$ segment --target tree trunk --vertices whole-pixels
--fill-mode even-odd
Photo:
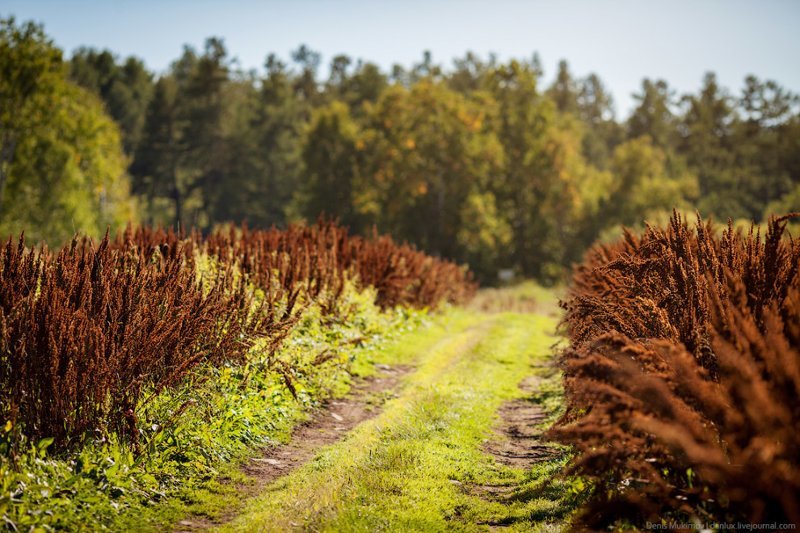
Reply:
[[[181,192],[178,186],[178,182],[177,178],[173,173],[172,182],[172,201],[175,205],[175,225],[177,229],[181,229],[183,220],[183,199],[181,196]]]
[[[183,200],[178,181],[177,170],[177,160],[173,153],[171,168],[171,182],[172,180],[171,194],[174,205],[175,213],[175,221],[176,229],[179,230],[182,228],[183,216]]]
[[[2,220],[3,211],[4,195],[11,163],[15,151],[16,141],[7,134],[4,137],[2,145],[0,148],[0,220]]]

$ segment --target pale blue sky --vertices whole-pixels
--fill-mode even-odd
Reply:
[[[285,59],[301,42],[322,53],[324,63],[338,52],[373,61],[388,69],[394,62],[407,66],[419,60],[423,50],[431,50],[435,61],[450,66],[451,60],[471,50],[484,56],[493,51],[503,60],[511,57],[528,58],[537,50],[542,57],[547,81],[552,78],[558,59],[566,58],[576,76],[597,72],[615,96],[618,113],[625,116],[632,105],[631,93],[638,91],[642,77],[664,78],[679,92],[696,91],[706,70],[716,71],[723,85],[738,93],[746,73],[773,79],[795,92],[800,92],[800,0],[682,0],[678,1],[594,0],[553,1],[475,0],[386,0],[382,1],[332,0],[255,1],[165,0],[0,0],[0,15],[42,21],[48,34],[68,52],[83,44],[112,50],[121,55],[139,55],[152,70],[163,71],[181,52],[184,42],[200,48],[206,36],[223,36],[229,51],[246,68],[260,68],[267,53],[276,52]]]

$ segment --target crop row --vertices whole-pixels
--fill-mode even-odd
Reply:
[[[692,229],[675,213],[667,229],[648,228],[640,238],[629,233],[617,244],[595,246],[575,272],[572,288],[564,304],[566,329],[571,343],[562,356],[568,411],[551,433],[557,439],[576,448],[570,471],[593,480],[595,488],[581,518],[588,527],[639,525],[678,518],[703,524],[717,522],[800,523],[800,273],[800,244],[785,233],[788,217],[772,218],[764,235],[752,229],[746,234],[698,220]]]
[[[185,235],[150,227],[129,228],[99,242],[80,236],[58,251],[49,251],[46,246],[27,247],[23,237],[8,240],[0,252],[0,420],[30,440],[52,439],[58,450],[76,446],[88,436],[112,432],[124,437],[136,448],[140,431],[136,412],[163,389],[178,384],[196,365],[244,362],[252,348],[274,353],[310,303],[319,304],[331,321],[348,312],[340,302],[346,281],[374,288],[378,306],[435,307],[444,302],[458,302],[470,296],[475,288],[468,271],[452,263],[428,256],[407,245],[399,245],[386,236],[351,237],[344,228],[322,220],[315,225],[266,230],[232,227],[204,237],[196,232]],[[287,386],[292,390],[291,371],[276,360],[276,370],[285,374]]]

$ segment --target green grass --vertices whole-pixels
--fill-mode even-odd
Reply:
[[[418,369],[408,377],[398,398],[389,401],[380,415],[356,428],[346,439],[323,450],[312,462],[270,485],[263,495],[251,501],[239,518],[223,527],[223,531],[282,531],[299,528],[321,531],[403,531],[486,530],[490,524],[505,524],[516,530],[557,529],[576,505],[576,486],[553,478],[566,461],[563,456],[538,464],[532,471],[502,466],[481,450],[484,439],[489,438],[497,410],[504,402],[525,395],[516,385],[528,375],[538,374],[544,381],[542,401],[551,406],[558,404],[558,376],[546,363],[550,357],[555,320],[552,316],[512,314],[484,315],[459,311],[435,319],[435,326],[405,338],[403,344],[377,354],[375,360],[382,363],[415,362]],[[508,501],[494,501],[476,494],[470,487],[484,485],[511,487]]]

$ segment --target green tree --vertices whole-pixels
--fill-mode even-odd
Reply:
[[[582,233],[590,233],[584,226],[591,210],[596,207],[600,187],[605,177],[586,163],[581,151],[581,143],[585,129],[575,115],[559,113],[549,90],[546,97],[538,92],[536,66],[512,61],[494,69],[488,78],[487,88],[496,103],[497,111],[491,118],[491,130],[495,131],[504,152],[502,169],[491,182],[491,190],[495,193],[500,209],[512,227],[513,243],[508,248],[510,253],[501,259],[506,265],[518,268],[524,275],[551,280],[560,275],[561,269],[582,252]]]
[[[461,258],[466,261],[481,280],[491,282],[495,280],[497,269],[507,262],[508,255],[507,250],[513,241],[513,233],[510,223],[498,208],[495,197],[491,191],[473,191],[466,199],[461,210],[461,221],[457,234],[457,241],[462,253]]]
[[[142,61],[134,57],[130,57],[121,62],[108,50],[100,51],[87,48],[80,48],[73,55],[69,62],[69,70],[71,79],[83,87],[99,95],[105,104],[107,111],[119,126],[123,137],[123,142],[126,153],[133,154],[139,142],[145,118],[147,105],[152,94],[153,84],[152,74],[146,69]]]
[[[463,94],[477,91],[482,89],[485,84],[487,76],[496,65],[496,57],[490,56],[489,62],[485,62],[473,52],[469,52],[462,58],[458,58],[454,60],[454,69],[447,77],[448,86],[452,89]]]
[[[184,219],[184,203],[185,191],[179,180],[179,168],[182,151],[177,105],[177,83],[174,77],[164,76],[156,82],[152,98],[148,106],[142,136],[131,167],[133,178],[133,189],[135,193],[147,197],[147,217],[149,222],[163,223],[170,219],[177,227],[182,227]],[[171,201],[173,210],[172,218],[163,214],[162,205],[164,200]]]
[[[344,224],[356,231],[365,229],[362,213],[358,212],[356,204],[360,177],[363,167],[359,150],[361,144],[359,127],[351,117],[349,107],[343,102],[334,101],[330,104],[315,111],[305,138],[302,155],[305,174],[305,182],[299,198],[300,205],[299,210],[307,218],[312,220],[323,213],[337,218]]]
[[[293,79],[286,66],[275,55],[269,55],[265,63],[266,75],[261,81],[261,88],[251,116],[250,128],[253,133],[248,142],[256,142],[251,148],[255,165],[251,177],[256,188],[251,198],[260,204],[248,212],[247,219],[265,226],[285,223],[288,214],[287,210],[296,192],[306,178],[303,174],[302,161],[303,137],[312,111],[308,103],[296,94],[293,87]]]
[[[179,86],[178,100],[183,156],[181,162],[182,171],[186,176],[186,194],[197,193],[197,204],[190,218],[191,223],[207,227],[214,222],[227,176],[225,163],[228,159],[225,124],[228,109],[227,90],[229,83],[229,59],[223,41],[217,38],[208,38],[205,44],[203,54],[198,56],[193,68],[189,71],[185,84]]]
[[[299,48],[291,53],[292,60],[300,67],[300,71],[298,75],[294,77],[294,85],[295,91],[300,98],[307,102],[312,104],[317,101],[319,93],[319,89],[317,81],[317,73],[321,59],[321,55],[317,52],[302,44]]]
[[[669,149],[674,147],[677,121],[673,111],[675,104],[675,95],[664,80],[652,81],[646,78],[642,83],[642,93],[633,96],[638,103],[627,122],[627,133],[628,139],[632,139],[647,135],[655,145],[663,149]]]
[[[499,169],[502,158],[502,150],[495,136],[488,130],[486,116],[492,102],[469,99],[450,90],[443,83],[424,78],[409,90],[399,86],[389,87],[372,109],[368,119],[364,150],[369,158],[367,175],[373,179],[373,186],[359,195],[359,209],[376,217],[382,229],[391,229],[396,236],[416,243],[431,252],[449,257],[460,258],[463,250],[459,249],[457,235],[461,226],[465,203],[472,192],[488,190],[489,180]]]
[[[601,208],[603,228],[616,228],[621,225],[632,227],[641,227],[645,221],[662,222],[667,220],[673,208],[689,209],[698,196],[699,190],[697,179],[680,161],[655,144],[649,136],[643,136],[625,142],[617,147],[614,152],[611,167],[612,180],[606,188]]]
[[[775,215],[779,216],[790,213],[800,213],[800,183],[798,183],[789,191],[780,198],[769,203],[765,209],[761,220],[767,220],[770,216]]]
[[[428,50],[424,50],[422,61],[414,65],[409,73],[411,84],[427,79],[440,81],[444,74],[444,72],[441,65],[434,63],[432,53]]]
[[[347,71],[352,62],[348,56],[340,55],[333,58],[330,68],[331,73],[326,84],[326,100],[334,99],[346,103],[355,114],[360,114],[363,104],[376,102],[388,83],[387,77],[382,73],[377,65],[367,62],[358,61],[352,72]]]
[[[541,258],[536,255],[541,244],[540,221],[535,213],[546,193],[546,177],[540,170],[549,166],[549,159],[546,154],[546,138],[553,121],[555,110],[553,104],[539,93],[536,71],[521,63],[512,61],[494,69],[487,77],[486,87],[497,104],[497,112],[492,118],[491,130],[495,131],[504,153],[503,171],[492,182],[491,186],[502,211],[513,229],[513,242],[508,254],[501,258],[506,263],[506,267],[515,266],[530,275],[540,269]]]
[[[762,81],[754,76],[748,76],[737,104],[738,116],[732,126],[731,143],[735,153],[735,167],[748,170],[747,183],[754,201],[750,214],[755,217],[771,202],[789,193],[795,183],[800,183],[800,169],[797,165],[798,158],[796,150],[800,147],[800,143],[797,139],[798,129],[798,97],[771,80]]]
[[[582,141],[582,147],[584,155],[589,162],[599,168],[605,169],[608,165],[609,160],[614,147],[620,143],[624,135],[622,129],[615,119],[612,98],[599,77],[593,73],[579,83],[580,87],[577,103],[579,115],[586,126],[586,132]]]
[[[577,114],[579,110],[579,101],[580,88],[569,69],[567,61],[562,59],[559,63],[556,78],[547,92],[548,95],[553,101],[560,112]]]
[[[733,99],[719,86],[714,73],[707,73],[698,95],[686,95],[681,99],[685,110],[680,119],[681,139],[678,152],[685,157],[692,170],[698,175],[701,197],[698,207],[704,214],[712,214],[722,218],[751,218],[754,214],[758,216],[763,208],[754,203],[749,182],[754,178],[752,168],[738,168],[736,164],[736,151],[733,145],[733,136],[737,121]]]
[[[56,246],[76,231],[98,235],[108,226],[118,226],[135,216],[135,207],[131,201],[118,128],[105,113],[99,99],[68,81],[60,53],[47,38],[40,27],[30,23],[18,27],[12,19],[0,22],[0,119],[2,126],[2,159],[0,165],[0,231],[5,234],[25,231],[32,240],[44,239]]]
[[[61,52],[48,40],[40,26],[30,23],[16,26],[15,19],[0,19],[0,144],[0,208],[0,218],[4,213],[5,195],[12,163],[14,162],[17,150],[24,134],[42,123],[41,110],[55,99],[58,83],[63,74],[63,69]]]

